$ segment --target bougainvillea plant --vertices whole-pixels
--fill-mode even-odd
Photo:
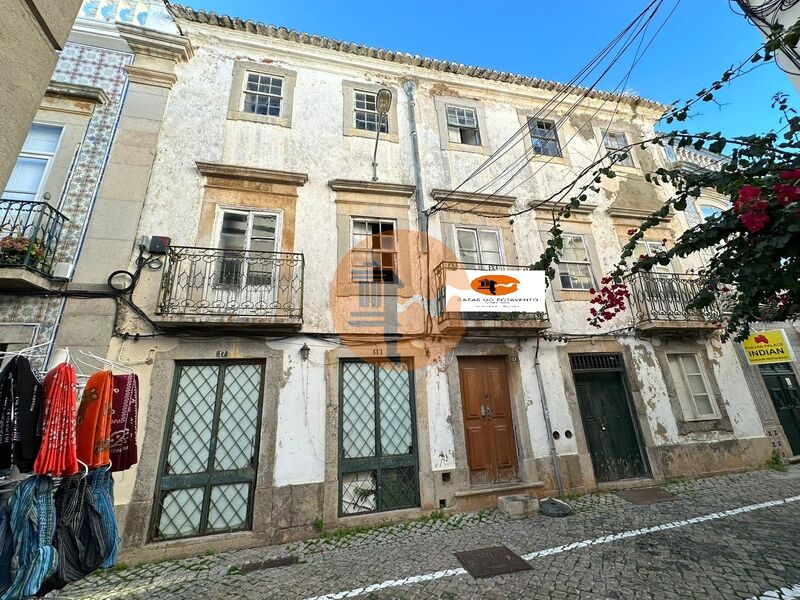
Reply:
[[[773,108],[781,112],[782,129],[765,134],[728,138],[719,133],[672,131],[617,150],[589,167],[557,196],[549,200],[559,202],[563,208],[554,218],[547,247],[534,268],[545,270],[551,279],[556,275],[555,267],[563,244],[560,220],[587,200],[589,192],[599,193],[603,178],[614,178],[614,166],[625,159],[634,146],[644,148],[663,145],[709,150],[714,153],[729,151],[721,170],[688,174],[678,169],[660,168],[645,175],[646,180],[667,190],[670,196],[660,209],[644,220],[639,227],[630,230],[619,261],[603,280],[599,290],[592,290],[588,321],[598,327],[625,311],[630,294],[626,281],[631,274],[650,271],[655,265],[668,265],[673,257],[684,257],[703,251],[704,267],[693,274],[699,279],[696,293],[685,305],[686,311],[701,311],[724,301],[725,315],[721,325],[723,339],[747,337],[752,322],[795,320],[800,313],[800,118],[782,93],[774,97]],[[672,246],[650,255],[634,257],[637,242],[674,211],[684,211],[689,203],[700,196],[703,189],[712,189],[730,199],[730,208],[685,231]],[[776,25],[763,47],[738,66],[728,70],[707,89],[701,90],[695,98],[665,114],[661,123],[684,121],[695,103],[713,101],[713,92],[750,71],[755,63],[772,60],[775,51],[783,45],[795,46],[800,38],[799,21],[787,29]]]

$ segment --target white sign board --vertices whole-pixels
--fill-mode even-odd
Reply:
[[[545,302],[546,280],[544,271],[512,270],[462,270],[446,272],[446,312],[479,312],[502,313],[517,312],[534,313],[546,311]]]

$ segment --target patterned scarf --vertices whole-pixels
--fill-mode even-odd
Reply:
[[[77,398],[77,387],[74,367],[66,363],[62,363],[46,374],[44,385],[44,409],[43,432],[41,447],[34,465],[34,472],[41,475],[65,476],[75,474],[78,470],[76,450],[76,438],[75,421]]]
[[[110,454],[113,472],[122,471],[127,469],[138,462],[137,439],[138,404],[139,400],[138,383],[138,378],[135,374],[113,375],[113,410],[111,426],[111,449]]]
[[[109,465],[109,457],[112,411],[112,371],[100,371],[92,375],[87,382],[77,416],[77,457],[90,468],[94,468]]]

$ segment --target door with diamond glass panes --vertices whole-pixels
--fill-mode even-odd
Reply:
[[[419,506],[418,473],[415,409],[412,373],[407,362],[385,362],[370,364],[359,361],[342,361],[340,375],[339,495],[339,516],[395,510]]]
[[[259,440],[261,401],[263,385],[263,365],[255,363],[209,363],[177,364],[154,510],[151,536],[153,540],[175,539],[249,529],[251,525]]]

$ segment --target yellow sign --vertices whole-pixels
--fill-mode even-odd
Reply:
[[[795,360],[793,351],[783,330],[779,329],[753,333],[747,339],[742,342],[749,363],[755,365],[762,364],[792,362]]]

